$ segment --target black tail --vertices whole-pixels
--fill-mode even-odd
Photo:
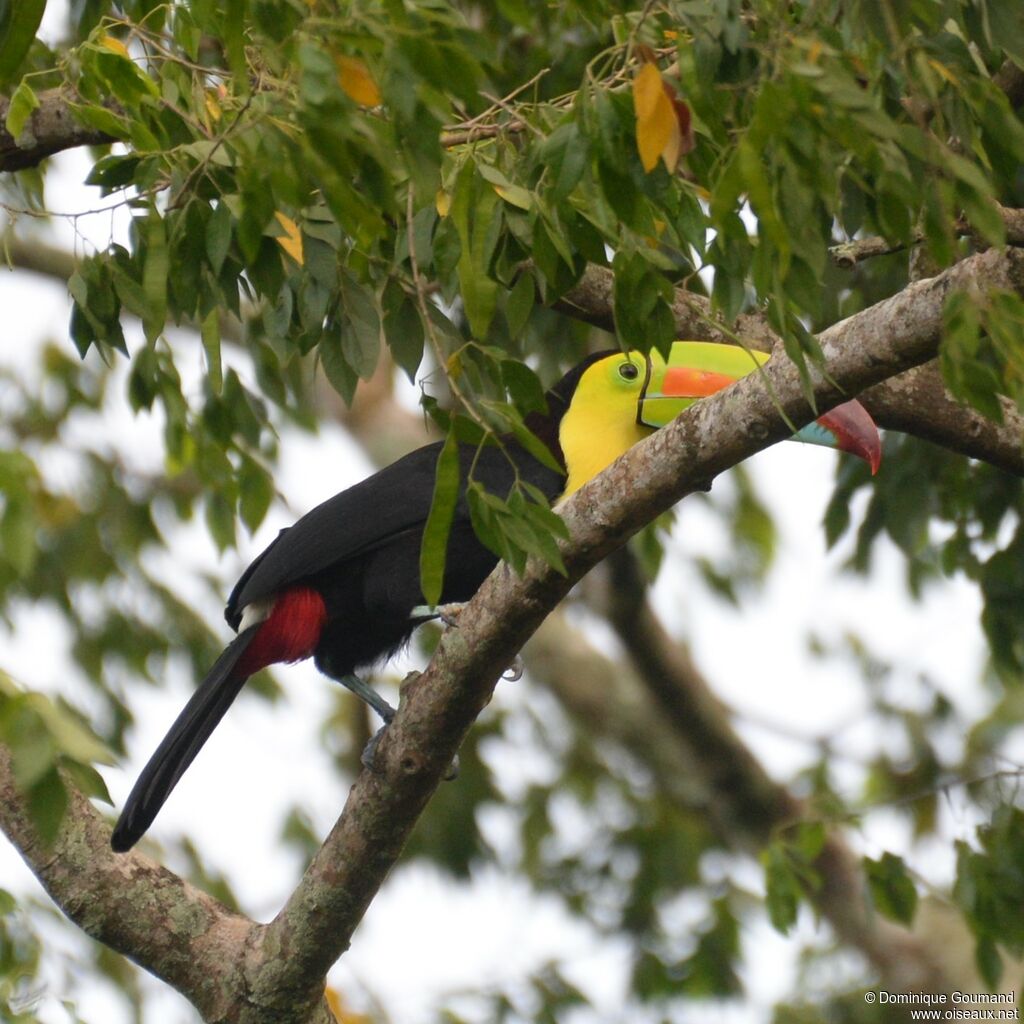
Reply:
[[[175,786],[235,699],[248,676],[233,671],[259,628],[256,624],[242,633],[225,649],[188,702],[145,767],[130,794],[112,835],[111,844],[115,851],[124,852],[130,849],[145,833]]]

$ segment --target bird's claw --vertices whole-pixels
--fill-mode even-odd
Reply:
[[[502,679],[509,681],[517,681],[523,677],[524,671],[524,665],[521,657],[518,653],[511,664],[506,668],[502,674]]]
[[[445,604],[439,605],[436,609],[438,616],[444,625],[450,628],[457,627],[458,622],[458,618],[465,606],[465,602],[451,602]]]
[[[385,723],[367,743],[362,752],[360,759],[364,768],[371,772],[375,771],[375,759],[381,739],[389,723]],[[458,754],[456,753],[444,777],[444,781],[452,781],[459,777],[460,770],[460,759]]]
[[[365,746],[360,757],[360,761],[364,768],[370,771],[374,771],[374,763],[378,747],[381,739],[387,727],[386,723],[372,736]]]

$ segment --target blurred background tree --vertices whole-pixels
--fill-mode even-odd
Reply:
[[[431,3],[266,0],[175,3],[0,3],[0,191],[7,262],[0,465],[0,601],[11,659],[0,679],[0,750],[42,838],[59,834],[73,788],[102,799],[106,786],[93,766],[145,758],[163,724],[138,737],[153,686],[177,680],[155,723],[204,671],[226,636],[215,610],[240,567],[294,515],[432,435],[516,430],[544,387],[589,350],[663,345],[678,335],[783,347],[802,366],[817,358],[815,332],[979,251],[1024,240],[1024,12],[1002,1],[780,4],[729,0]],[[463,749],[461,779],[438,791],[406,851],[404,872],[426,862],[472,893],[497,870],[529,908],[540,893],[567,936],[583,933],[614,962],[615,990],[559,952],[404,1012],[391,990],[341,974],[338,1019],[467,1021],[674,1020],[731,1008],[744,1020],[888,1020],[905,1009],[863,1000],[864,991],[1018,990],[1024,822],[1020,807],[1024,579],[1019,402],[1024,394],[1024,299],[1012,290],[981,287],[948,297],[941,360],[865,397],[888,436],[881,475],[840,461],[830,498],[781,452],[691,500],[587,579],[526,647],[527,680],[504,686]],[[236,757],[272,762],[210,795],[211,806],[157,830],[148,850],[232,908],[271,915],[338,812],[372,724],[350,697],[319,682],[314,706],[266,675],[253,687],[263,722],[298,717],[325,752],[301,767],[244,736]],[[38,893],[14,883],[0,892],[0,1016],[12,1020],[170,1019],[151,986],[110,949],[78,940]],[[797,554],[866,581],[853,591],[844,582],[778,581],[796,506],[825,532]],[[931,602],[938,591],[958,602],[940,627],[902,638],[888,632],[900,602]],[[274,883],[245,878],[254,817],[273,839]],[[817,725],[797,714],[823,680],[845,679],[845,703]],[[491,542],[535,549],[530,531],[492,525]],[[769,954],[787,980],[773,987],[757,979]],[[456,960],[475,942],[472,926],[444,950]],[[436,635],[425,629],[410,658],[419,664]],[[28,274],[60,283],[44,292],[22,282]],[[747,706],[746,690],[779,695]]]

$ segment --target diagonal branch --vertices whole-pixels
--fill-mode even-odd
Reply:
[[[936,364],[915,368],[859,396],[880,426],[911,434],[1019,476],[1024,476],[1024,417],[1009,400],[1002,400],[1003,424],[997,424],[953,398],[943,384]],[[742,313],[731,326],[722,322],[707,298],[678,287],[672,304],[678,338],[731,343],[737,335],[754,348],[769,351],[782,342],[762,313]],[[614,333],[613,274],[606,268],[590,264],[579,282],[554,304],[554,309]]]
[[[561,510],[572,539],[560,545],[568,573],[564,577],[548,566],[531,562],[522,578],[500,564],[460,616],[458,628],[446,631],[427,670],[404,686],[398,714],[380,742],[374,771],[364,771],[352,787],[346,808],[285,907],[252,944],[247,967],[250,991],[269,1012],[288,1013],[312,997],[330,965],[345,951],[364,912],[396,860],[420,813],[451,761],[464,735],[490,698],[500,674],[551,609],[586,572],[651,519],[734,464],[791,433],[779,410],[799,426],[813,418],[795,367],[787,360],[772,360],[765,369],[695,406],[672,424],[642,442],[570,498]],[[1024,253],[990,251],[971,258],[934,279],[910,284],[903,292],[827,330],[820,338],[830,376],[845,390],[821,380],[813,388],[820,411],[891,376],[935,357],[938,346],[944,296],[955,287],[999,285],[1024,294]]]

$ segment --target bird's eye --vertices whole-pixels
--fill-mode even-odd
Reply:
[[[633,362],[627,362],[620,365],[618,369],[619,376],[623,379],[628,381],[632,381],[638,378],[639,374],[639,369]]]

